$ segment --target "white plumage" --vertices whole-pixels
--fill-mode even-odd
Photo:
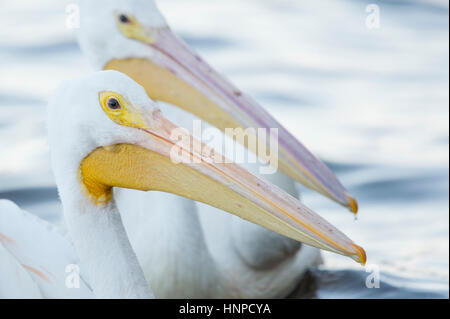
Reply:
[[[145,193],[123,189],[114,189],[114,200],[103,206],[94,205],[85,195],[80,187],[80,162],[98,147],[122,144],[146,144],[147,133],[122,125],[118,126],[95,104],[100,92],[109,91],[121,92],[145,114],[159,113],[146,94],[155,90],[152,86],[144,89],[127,77],[115,72],[101,72],[91,77],[70,82],[61,88],[49,104],[49,135],[54,173],[64,207],[65,219],[84,271],[84,276],[97,297],[112,298],[143,298],[156,297],[253,298],[284,297],[292,291],[308,268],[320,262],[319,250],[224,213],[218,209],[173,195],[162,193]],[[93,1],[80,0],[81,14],[80,44],[90,61],[98,68],[103,68],[111,60],[143,59],[152,60],[183,80],[219,106],[218,115],[224,110],[230,118],[240,118],[241,125],[262,123],[266,128],[279,125],[269,114],[223,79],[172,35],[153,1],[134,0],[125,2],[97,0]],[[241,196],[250,197],[272,216],[268,219],[244,209],[242,214],[235,208],[226,208],[252,221],[316,246],[349,256],[358,261],[365,263],[365,252],[336,229],[278,189],[248,175],[251,180],[250,194],[245,184],[226,184]],[[33,233],[40,234],[42,239],[54,238],[55,243],[48,244],[29,260],[26,250],[11,248],[11,237],[0,234],[0,254],[8,261],[2,266],[7,274],[15,270],[18,274],[16,289],[9,291],[15,296],[25,289],[29,297],[48,297],[64,295],[64,290],[47,291],[47,277],[37,268],[26,265],[37,262],[42,269],[56,269],[58,286],[63,282],[58,269],[69,259],[76,263],[77,259],[67,240],[42,222],[23,213],[9,203],[2,203],[4,209],[22,218]],[[285,163],[291,166],[291,174],[309,186],[356,211],[356,204],[332,173],[285,130],[281,128],[284,137]],[[191,127],[194,116],[170,105],[162,105],[164,113],[177,124],[185,128]],[[282,174],[262,176],[298,199],[294,181]],[[170,100],[187,93],[187,99],[197,95],[182,85],[182,93],[169,89]],[[58,253],[66,252],[67,258],[50,258],[48,263],[39,263],[45,254]],[[4,232],[11,235],[21,230],[3,224]],[[274,192],[263,200],[259,197],[260,189]],[[92,296],[90,289],[85,285],[79,296]],[[256,174],[260,166],[244,164],[246,168]],[[212,180],[224,178],[213,167]],[[236,169],[232,167],[227,178],[234,182]],[[31,250],[35,243],[25,243],[21,246]],[[15,282],[5,277],[8,288]],[[167,147],[153,142],[152,147]],[[221,201],[218,207],[229,207]],[[171,50],[181,56],[172,56]],[[224,154],[232,159],[234,154]],[[65,297],[79,297],[69,294]]]
[[[206,205],[193,203],[169,194],[140,193],[132,190],[119,190],[117,200],[126,228],[144,271],[157,297],[173,298],[198,297],[234,297],[257,298],[284,297],[297,285],[303,274],[309,267],[317,264],[320,259],[319,250],[304,246],[297,242]],[[125,1],[81,1],[81,27],[78,33],[78,38],[84,53],[96,68],[102,68],[109,60],[135,57],[152,59],[154,52],[149,50],[146,44],[125,37],[117,28],[114,14],[123,13],[131,15],[147,28],[166,27],[165,21],[152,1],[135,0],[126,2]],[[160,108],[175,124],[191,130],[193,121],[198,118],[178,108],[163,103]],[[294,181],[283,174],[278,173],[273,175],[265,175],[261,177],[280,187],[293,196],[299,198]],[[253,173],[258,174],[258,165],[240,164]],[[150,206],[153,214],[146,214]],[[232,159],[234,154],[223,154]],[[243,276],[236,278],[237,272]],[[203,123],[205,127],[212,127]]]
[[[78,265],[79,261],[70,240],[52,225],[22,210],[13,203],[6,200],[0,200],[0,298],[93,298],[92,292],[81,276],[78,289],[67,289],[66,280],[70,274],[66,272],[69,265]]]
[[[53,171],[64,210],[65,221],[77,254],[68,240],[48,224],[23,212],[10,202],[0,201],[1,218],[0,227],[1,256],[7,261],[3,264],[1,295],[12,297],[91,297],[90,288],[97,298],[154,298],[150,284],[163,294],[179,289],[179,294],[237,297],[256,296],[282,296],[287,286],[292,288],[299,273],[288,271],[294,266],[304,270],[317,255],[311,250],[302,248],[299,254],[285,260],[269,270],[261,269],[248,273],[248,267],[231,259],[223,264],[209,255],[192,201],[171,197],[155,196],[152,201],[145,197],[147,217],[142,218],[138,209],[121,198],[120,190],[115,194],[109,193],[113,187],[121,186],[140,190],[164,189],[217,206],[298,239],[361,261],[361,252],[355,244],[337,229],[281,190],[253,176],[234,164],[219,165],[212,162],[213,157],[207,157],[200,163],[177,165],[170,160],[170,151],[177,143],[168,135],[174,127],[153,104],[142,87],[123,74],[113,71],[103,71],[87,77],[70,81],[60,88],[49,103],[48,129]],[[120,209],[121,202],[127,210],[135,208],[136,220],[142,223],[132,235],[132,239],[150,280],[149,286],[121,219],[128,214]],[[63,284],[65,271],[74,263],[82,268],[82,288],[74,290]],[[210,188],[228,189],[223,197],[213,198]],[[184,174],[181,180],[177,179],[176,172]],[[107,91],[107,105],[102,98]],[[250,286],[242,290],[243,282]],[[171,224],[166,222],[171,213]]]

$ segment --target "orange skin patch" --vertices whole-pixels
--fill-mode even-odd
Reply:
[[[0,233],[0,242],[8,243],[9,244],[13,244],[15,241],[12,239]]]
[[[29,271],[33,273],[48,283],[51,283],[51,281],[40,271],[32,267],[22,264],[23,267]]]
[[[32,267],[22,264],[22,267],[33,273],[45,281],[49,283],[51,283],[51,282],[47,276],[46,276],[40,271]],[[15,242],[14,240],[2,234],[0,234],[0,242],[6,243],[9,244],[14,244]],[[53,275],[51,273],[45,270],[43,271],[47,272],[49,275]]]

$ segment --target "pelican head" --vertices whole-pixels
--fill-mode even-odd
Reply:
[[[80,26],[78,34],[79,42],[81,47],[93,65],[100,69],[104,68],[107,63],[115,59],[125,59],[139,56],[143,58],[152,59],[154,54],[153,50],[148,50],[148,45],[151,44],[156,36],[152,30],[159,30],[167,27],[167,23],[153,0],[125,1],[113,0],[109,1],[105,0],[95,1],[83,0],[79,0],[80,10]],[[141,52],[137,56],[136,52]]]
[[[292,178],[347,207],[353,212],[357,213],[357,202],[347,191],[327,166],[320,161],[278,122],[259,105],[240,91],[212,68],[183,42],[173,34],[163,17],[152,0],[79,0],[80,8],[80,25],[78,36],[81,47],[92,63],[100,69],[113,69],[127,74],[146,89],[149,96],[154,100],[167,102],[177,106],[195,115],[223,131],[229,128],[264,128],[267,132],[272,128],[278,128],[279,161],[278,165],[281,170]],[[243,141],[245,146],[262,158],[267,155],[257,151],[255,146]],[[268,132],[264,144],[275,138]]]
[[[175,194],[211,205],[304,243],[350,257],[361,263],[365,262],[364,251],[333,226],[292,197],[276,187],[267,183],[238,166],[223,159],[221,155],[206,147],[185,132],[185,138],[173,137],[172,132],[178,128],[163,116],[142,87],[124,74],[114,71],[103,71],[86,77],[68,82],[60,88],[49,105],[48,126],[53,168],[60,195],[65,207],[100,207],[114,203],[112,188],[117,187],[147,191],[156,190]]]

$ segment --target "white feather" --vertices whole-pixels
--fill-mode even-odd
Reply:
[[[69,274],[65,272],[68,265],[77,265],[79,262],[73,246],[67,238],[56,230],[54,226],[22,210],[10,201],[0,200],[0,297],[9,298],[92,298],[92,293],[81,277],[79,288],[71,289],[66,286],[66,280]]]
[[[301,245],[296,242],[206,205],[190,203],[173,195],[148,193],[144,194],[130,190],[120,190],[117,194],[117,203],[132,244],[146,275],[157,297],[278,297],[287,295],[297,283],[307,268],[316,264],[320,257],[318,250]],[[153,1],[81,0],[81,27],[78,33],[78,37],[82,50],[96,68],[102,68],[109,60],[124,58],[145,58],[152,59],[152,51],[148,49],[147,45],[127,38],[120,33],[116,25],[114,13],[123,12],[133,15],[143,25],[149,27],[162,27],[167,25]],[[162,105],[163,113],[176,124],[192,131],[192,121],[195,117],[179,108]],[[270,176],[262,176],[298,198],[294,182],[280,173]],[[242,165],[254,173],[259,173],[254,165]],[[245,274],[237,280],[238,274]],[[223,154],[231,158],[233,154]]]
[[[77,30],[77,36],[81,47],[86,55],[94,66],[98,69],[102,69],[106,63],[113,59],[118,59],[130,57],[139,53],[139,57],[143,58],[152,56],[150,51],[146,49],[147,45],[124,37],[118,30],[116,23],[116,14],[131,14],[145,27],[162,27],[166,26],[166,21],[157,8],[154,0],[137,0],[129,1],[107,0],[78,0],[80,7],[80,23],[81,27]]]
[[[130,244],[114,201],[102,206],[93,204],[83,193],[78,175],[81,161],[94,150],[99,147],[123,143],[138,143],[144,138],[144,134],[138,130],[115,124],[103,112],[98,99],[99,92],[111,90],[119,93],[135,105],[150,110],[155,106],[140,86],[123,74],[113,71],[105,71],[65,83],[57,91],[49,104],[48,128],[53,170],[64,209],[65,221],[74,244],[75,250],[70,242],[51,225],[26,213],[10,202],[0,200],[0,242],[2,246],[0,253],[6,260],[2,268],[6,273],[0,277],[6,284],[0,287],[3,296],[12,297],[36,297],[41,296],[47,298],[84,298],[94,296],[100,298],[150,298],[154,296],[146,280]],[[67,275],[66,270],[68,265],[80,265],[93,291],[83,282],[77,290],[66,286]]]

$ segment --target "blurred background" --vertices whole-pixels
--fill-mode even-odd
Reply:
[[[395,1],[315,0],[159,0],[158,4],[172,28],[217,69],[264,106],[308,147],[329,165],[359,202],[360,212],[357,221],[344,209],[321,197],[302,189],[304,202],[342,230],[367,250],[369,267],[365,269],[345,257],[324,253],[324,266],[309,273],[309,283],[291,297],[344,298],[449,298],[449,5],[447,0],[401,0]],[[81,54],[76,42],[73,29],[67,28],[66,0],[0,0],[0,198],[13,200],[23,208],[50,221],[58,221],[61,209],[50,167],[45,125],[46,100],[62,80],[82,75],[93,70]],[[372,3],[378,5],[380,17],[378,29],[366,21],[370,15],[365,8]],[[365,287],[370,268],[380,271],[380,287],[371,289]]]

